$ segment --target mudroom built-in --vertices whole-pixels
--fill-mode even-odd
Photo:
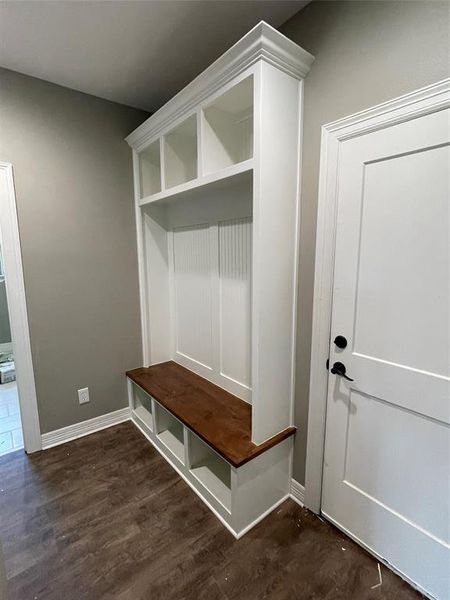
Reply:
[[[127,372],[133,421],[222,521],[238,538],[289,495],[294,434],[293,397],[299,209],[298,187],[301,134],[303,80],[313,61],[313,56],[262,22],[127,138],[134,154],[136,217],[140,274],[143,351],[145,367]],[[271,61],[263,59],[270,51]]]

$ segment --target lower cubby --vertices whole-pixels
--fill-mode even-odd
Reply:
[[[180,414],[179,401],[191,413],[194,409],[194,391],[191,401],[184,403],[178,393],[187,386],[178,389],[172,379],[168,391],[169,395],[159,400],[155,397],[161,390],[155,387],[156,392],[147,393],[129,377],[128,386],[132,421],[159,452],[237,539],[241,537],[289,496],[290,486],[290,470],[293,442],[293,435],[282,436],[280,440],[267,445],[262,451],[259,447],[249,448],[246,460],[232,458],[237,446],[228,447],[230,458],[220,450],[216,452],[217,437],[222,430],[211,429],[211,415],[215,413],[211,404],[214,396],[208,396],[209,408],[207,412],[209,416],[205,421],[210,428],[208,435],[214,439],[209,444],[205,424],[198,429],[186,424],[188,413]],[[236,413],[231,413],[230,423],[237,422]],[[148,382],[142,381],[142,387],[149,387]],[[180,418],[175,417],[171,412],[172,408]],[[228,405],[224,404],[220,409],[225,410]],[[197,393],[201,387],[195,387]]]
[[[158,438],[164,445],[180,462],[185,463],[184,435],[184,429],[182,424],[165,409],[155,402],[155,413],[156,433]]]
[[[231,511],[231,466],[213,450],[193,433],[188,432],[189,448],[189,465],[191,473],[226,510]]]
[[[142,423],[152,431],[154,430],[153,410],[152,399],[145,391],[135,384],[131,384],[131,389],[132,403],[131,407],[134,414]]]

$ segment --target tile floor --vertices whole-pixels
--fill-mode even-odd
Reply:
[[[10,382],[12,383],[0,384],[0,456],[9,452],[19,449],[23,447],[23,440],[19,404],[17,388],[16,382]]]

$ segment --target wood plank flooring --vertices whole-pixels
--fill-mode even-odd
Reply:
[[[379,582],[377,561],[334,528],[290,500],[286,502],[243,538],[237,542],[132,424],[128,422],[30,457],[19,451],[0,458],[0,537],[4,548],[10,600],[319,600],[409,600],[422,597],[388,569],[382,567],[383,585],[372,589]]]

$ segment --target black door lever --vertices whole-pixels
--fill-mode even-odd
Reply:
[[[347,380],[350,381],[354,381],[354,380],[346,375],[346,368],[344,364],[340,362],[335,362],[332,367],[331,369],[331,373],[343,377]]]

